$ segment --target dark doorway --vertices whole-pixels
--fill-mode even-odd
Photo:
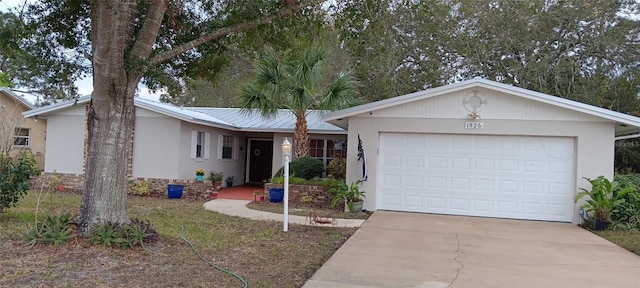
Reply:
[[[248,154],[249,154],[249,177],[248,182],[251,183],[262,184],[264,180],[270,179],[271,175],[273,152],[273,140],[249,140],[250,142]]]

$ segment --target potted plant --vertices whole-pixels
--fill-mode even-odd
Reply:
[[[264,190],[255,190],[253,193],[256,198],[255,197],[254,201],[264,201],[265,194]]]
[[[576,203],[585,196],[589,196],[585,204],[580,206],[587,213],[591,213],[595,220],[593,230],[606,230],[611,222],[611,215],[619,204],[624,201],[620,197],[636,188],[633,186],[628,186],[623,189],[619,189],[619,183],[615,181],[611,182],[603,176],[600,176],[595,179],[584,178],[592,185],[591,190],[580,188],[581,191],[575,196],[574,200]]]
[[[196,179],[198,182],[202,182],[204,179],[204,177],[206,170],[202,168],[199,168],[195,170],[196,175]]]
[[[284,188],[282,187],[271,187],[268,189],[269,201],[273,203],[278,203],[283,201],[284,197]],[[284,184],[284,177],[272,177],[269,182],[273,184]]]
[[[362,212],[363,200],[367,196],[363,195],[367,192],[359,190],[359,186],[361,183],[361,181],[355,181],[348,185],[344,182],[338,181],[334,187],[328,190],[328,192],[334,194],[333,199],[332,197],[331,205],[334,206],[342,200],[345,202],[346,206],[351,213]]]
[[[207,179],[211,181],[212,181],[212,187],[217,188],[215,189],[220,189],[224,176],[223,172],[221,172],[211,171],[208,178]]]
[[[231,187],[238,181],[236,181],[234,176],[229,176],[225,179],[226,185],[226,187]]]

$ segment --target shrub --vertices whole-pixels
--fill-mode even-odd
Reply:
[[[345,179],[346,177],[346,159],[344,158],[337,158],[330,161],[327,166],[327,177],[335,179]]]
[[[318,177],[316,178],[322,177],[322,173],[324,172],[324,165],[322,161],[318,159],[310,157],[304,157],[293,160],[290,164],[290,175],[302,178],[308,180]],[[276,173],[273,177],[282,177],[284,172],[284,167],[281,167]]]
[[[137,183],[136,184],[133,180],[129,180],[129,194],[135,195],[144,196],[150,195],[149,187],[149,183],[148,181],[144,181]]]
[[[326,179],[317,177],[309,180],[304,179],[299,177],[291,176],[288,182],[292,185],[305,185],[328,186],[335,186],[338,180],[332,179]],[[269,183],[274,184],[284,184],[284,176],[278,176],[271,179]]]
[[[307,180],[306,180],[303,178],[292,176],[290,176],[289,179],[289,184],[294,185],[298,185],[305,184]],[[280,177],[274,177],[271,179],[271,183],[274,184],[284,184],[284,177],[282,176],[278,176]]]
[[[146,222],[133,219],[130,224],[107,223],[96,227],[90,234],[89,239],[89,243],[93,245],[104,245],[105,247],[130,248],[138,246],[143,247],[145,243],[149,243],[157,241],[157,232],[151,226],[147,220]]]
[[[634,189],[620,197],[621,202],[617,204],[612,214],[612,219],[617,222],[626,223],[631,222],[634,217],[638,217],[640,214],[640,189]],[[621,189],[633,185],[637,187],[640,187],[640,174],[635,174],[621,175],[617,174],[614,178],[620,185]]]
[[[71,215],[67,213],[53,216],[51,215],[47,215],[41,227],[36,226],[28,230],[24,235],[24,237],[28,242],[32,246],[39,244],[44,245],[61,245],[66,243],[69,239],[73,238],[72,231],[70,224]]]
[[[33,154],[22,152],[16,159],[0,154],[0,213],[4,208],[15,207],[20,198],[24,197],[30,187],[29,184],[29,179],[39,174],[39,171]]]

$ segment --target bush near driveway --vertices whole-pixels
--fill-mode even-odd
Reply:
[[[622,196],[622,203],[616,206],[611,218],[616,222],[624,224],[631,224],[630,226],[640,230],[640,174],[628,174],[624,175],[618,174],[614,178],[620,185],[622,189],[630,185],[634,185],[639,188],[632,191]]]
[[[249,282],[249,287],[301,287],[306,281],[344,242],[357,229],[351,228],[331,228],[290,225],[287,233],[281,232],[283,223],[250,220],[203,210],[202,203],[183,199],[163,199],[133,196],[129,196],[129,213],[132,218],[148,219],[158,232],[160,242],[140,248],[121,250],[89,245],[79,239],[67,245],[28,248],[21,236],[34,221],[35,193],[31,192],[15,207],[0,216],[0,287],[33,287],[45,284],[55,287],[69,286],[80,287],[242,287],[238,280],[229,275],[213,269],[198,259],[189,246],[178,237],[183,225],[184,235],[199,249],[203,256],[217,265],[238,274]],[[80,204],[80,195],[65,193],[53,193],[53,204],[47,198],[41,205],[44,213],[54,214],[77,211]]]

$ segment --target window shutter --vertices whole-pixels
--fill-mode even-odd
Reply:
[[[219,136],[218,134],[218,138],[217,155],[217,159],[222,159],[223,149],[224,137],[221,133]]]
[[[209,159],[210,157],[210,133],[205,133],[204,144],[204,159]]]
[[[232,159],[235,160],[239,159],[238,158],[238,153],[239,147],[238,149],[239,144],[238,137],[233,137]]]
[[[195,159],[196,157],[197,136],[197,131],[193,130],[192,129],[191,142],[191,149],[190,158]]]

